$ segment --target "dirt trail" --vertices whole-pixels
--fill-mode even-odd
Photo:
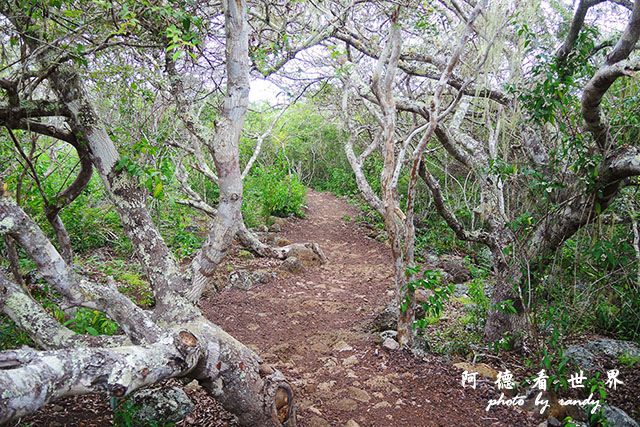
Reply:
[[[422,359],[403,351],[388,352],[376,344],[366,325],[372,318],[375,308],[383,306],[392,298],[393,276],[391,255],[388,246],[368,237],[356,223],[345,218],[355,216],[360,212],[345,201],[329,194],[309,191],[307,217],[287,224],[280,235],[292,242],[318,242],[330,262],[326,265],[309,268],[302,274],[257,285],[248,290],[230,288],[200,303],[208,317],[238,339],[258,352],[264,360],[282,370],[296,387],[299,401],[298,416],[300,426],[450,426],[501,425],[520,426],[537,424],[525,414],[504,408],[485,411],[488,400],[498,398],[499,394],[487,380],[480,381],[476,390],[461,387],[461,372],[436,357]],[[265,260],[254,260],[253,265],[264,264]]]

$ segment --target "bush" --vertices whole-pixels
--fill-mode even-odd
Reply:
[[[276,168],[264,169],[257,166],[252,175],[247,177],[245,184],[245,211],[248,211],[247,207],[255,207],[259,204],[261,216],[266,220],[272,215],[285,217],[283,216],[293,215],[301,217],[305,214],[302,210],[304,200],[306,197],[306,188],[295,174],[288,175],[283,168],[281,169]]]

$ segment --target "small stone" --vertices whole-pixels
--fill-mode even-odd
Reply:
[[[250,289],[253,285],[252,275],[248,272],[244,270],[239,270],[235,271],[232,271],[229,276],[229,285],[235,288],[239,289],[246,290]]]
[[[382,332],[381,331],[380,335],[383,340],[390,338],[395,339],[397,336],[397,331],[395,330],[386,330]]]
[[[632,419],[629,415],[619,408],[614,406],[606,405],[603,408],[603,413],[605,417],[610,423],[612,425],[618,427],[639,427],[638,423]]]
[[[276,222],[269,227],[268,231],[271,232],[281,232],[282,228],[280,224]]]
[[[313,416],[309,421],[309,426],[312,427],[329,427],[332,425],[326,420],[318,416]]]
[[[257,270],[252,273],[252,278],[254,283],[260,283],[264,284],[268,283],[269,279],[271,278],[271,274],[269,272],[262,270]]]
[[[333,348],[334,351],[342,352],[345,351],[350,351],[354,349],[344,341],[340,341],[334,345]]]
[[[313,406],[311,406],[307,408],[309,411],[317,415],[322,415],[320,411],[315,407]]]
[[[276,246],[281,247],[287,246],[291,244],[291,242],[285,238],[279,237],[276,242]]]
[[[63,411],[64,408],[62,406],[58,405],[54,405],[51,409],[55,412],[59,412]]]
[[[383,401],[378,403],[372,408],[376,409],[387,408],[391,407],[391,404],[385,401]]]
[[[456,285],[455,283],[455,287],[453,295],[455,297],[464,297],[468,298],[469,290],[469,286],[465,284],[461,283],[457,283]]]
[[[393,351],[397,350],[400,346],[398,342],[391,338],[386,338],[388,339],[385,339],[382,345],[386,350]]]
[[[336,381],[332,380],[333,381],[324,382],[319,384],[318,386],[318,390],[325,392],[328,392],[336,383]]]
[[[353,355],[343,360],[342,364],[345,366],[352,366],[358,363],[358,359],[357,356]]]
[[[280,270],[294,274],[299,274],[303,272],[304,268],[300,260],[296,257],[290,257],[285,259],[280,266]]]
[[[357,402],[351,399],[347,398],[343,398],[335,404],[335,408],[339,410],[348,411],[354,410],[358,408]]]
[[[201,387],[198,382],[197,380],[194,380],[190,382],[184,387],[184,391],[188,393],[193,391],[196,390]]]
[[[367,392],[365,390],[359,389],[355,387],[349,387],[348,390],[351,397],[356,400],[364,403],[368,402],[372,399],[371,398]]]
[[[249,323],[247,326],[247,329],[253,331],[254,331],[260,328],[261,327],[257,324],[253,323]]]
[[[346,423],[345,427],[360,427],[358,423],[355,420],[351,419]]]
[[[336,360],[332,359],[328,359],[326,363],[325,361],[324,367],[333,367],[337,366],[337,364]]]
[[[547,425],[550,427],[561,427],[562,425],[562,423],[557,419],[553,417],[550,417],[547,421]]]
[[[452,365],[464,371],[473,372],[477,372],[481,376],[492,379],[497,381],[498,373],[495,369],[488,365],[483,363],[479,363],[475,365],[467,362],[459,362]]]
[[[133,405],[140,408],[136,413],[136,418],[144,424],[154,421],[172,422],[176,423],[180,421],[193,411],[194,405],[182,389],[175,387],[166,388],[144,389],[137,392],[129,398]]]

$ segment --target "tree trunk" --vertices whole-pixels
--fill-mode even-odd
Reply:
[[[508,266],[506,265],[496,266],[496,281],[491,298],[491,302],[484,330],[484,336],[486,341],[493,342],[504,339],[508,341],[511,347],[518,347],[522,341],[522,336],[528,324],[525,308],[519,292],[519,287],[523,277],[518,264]]]

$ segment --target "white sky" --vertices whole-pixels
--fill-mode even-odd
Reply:
[[[258,102],[267,101],[272,104],[276,104],[276,99],[278,95],[281,91],[277,86],[267,80],[261,79],[250,79],[249,102]]]

